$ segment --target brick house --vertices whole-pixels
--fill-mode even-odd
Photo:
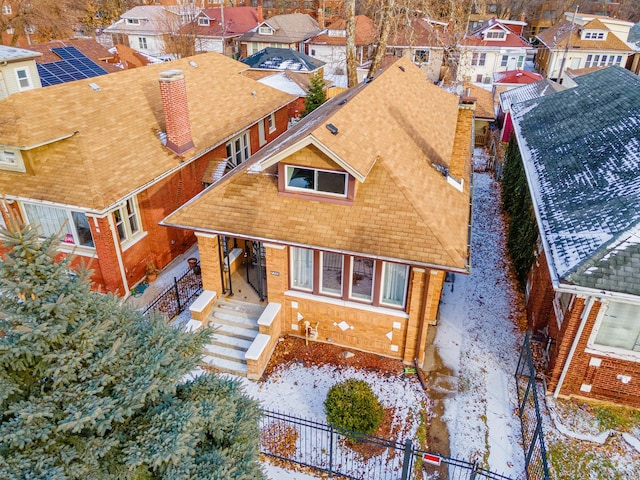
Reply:
[[[556,397],[583,397],[640,407],[640,208],[640,126],[637,120],[640,116],[640,78],[621,68],[614,66],[577,77],[575,87],[513,105],[511,109],[515,131],[523,161],[540,235],[536,259],[529,275],[526,291],[528,321],[531,330],[548,336],[547,389]]]
[[[234,291],[228,277],[233,268],[231,254],[237,249],[251,268],[252,262],[262,269],[256,287],[267,307],[252,327],[260,332],[239,358],[247,363],[244,371],[250,378],[259,378],[280,336],[295,335],[397,358],[409,364],[423,361],[427,329],[437,321],[439,301],[446,272],[469,273],[470,173],[474,105],[426,81],[423,72],[407,58],[399,59],[371,82],[365,82],[332,99],[306,117],[276,141],[169,216],[160,224],[197,231],[203,282],[209,302],[226,302],[225,294]],[[200,316],[200,321],[215,323],[218,319]]]
[[[247,66],[215,53],[164,63],[98,77],[16,93],[0,101],[0,209],[5,217],[10,210],[26,221],[39,225],[44,234],[63,233],[62,253],[76,252],[75,263],[91,261],[96,286],[106,291],[128,295],[132,287],[142,280],[149,263],[162,268],[196,241],[193,233],[158,226],[157,222],[197,194],[229,165],[239,164],[287,129],[288,105],[294,98],[241,75]]]

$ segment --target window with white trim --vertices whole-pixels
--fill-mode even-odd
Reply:
[[[6,4],[2,6],[2,13],[5,15],[11,15],[12,13],[12,9],[11,5],[6,5]]]
[[[127,24],[134,25],[138,25],[140,24],[140,20],[137,18],[127,18],[126,21]]]
[[[603,40],[605,37],[604,32],[586,32],[582,35],[584,39],[590,39]]]
[[[208,26],[210,25],[210,21],[209,18],[205,17],[199,17],[198,20],[198,25],[203,26]]]
[[[23,159],[19,150],[15,149],[4,148],[0,150],[0,169],[4,170],[8,170],[22,172],[26,171]]]
[[[146,37],[138,37],[139,47],[141,49],[147,49],[148,47],[148,45]]]
[[[608,304],[602,306],[598,316],[592,337],[589,342],[589,346],[594,348],[622,354],[633,352],[640,353],[640,305],[612,301]]]
[[[18,87],[20,91],[32,89],[33,85],[30,77],[28,68],[24,67],[25,68],[19,68],[15,69],[16,78],[17,78]]]
[[[226,149],[227,161],[236,166],[248,159],[250,155],[250,150],[249,135],[248,132],[240,135],[234,138],[226,144]]]
[[[486,53],[473,53],[472,56],[472,60],[471,64],[474,66],[484,66],[486,62]]]
[[[113,216],[121,245],[122,244],[129,242],[142,233],[139,209],[136,198],[135,197],[131,197],[124,202],[120,207],[113,211]]]
[[[87,216],[81,212],[55,207],[38,204],[22,203],[23,210],[26,221],[36,226],[43,237],[47,237],[60,234],[64,244],[68,244],[90,248],[94,248],[94,243]]]
[[[558,326],[559,327],[562,325],[566,312],[571,309],[575,296],[569,293],[556,292],[553,302],[554,311],[556,318]]]
[[[419,64],[425,64],[429,62],[430,52],[429,50],[425,49],[416,49],[418,50],[414,50],[413,58],[413,62]]]
[[[268,125],[268,129],[269,133],[273,133],[276,129],[275,113],[271,113],[267,119]]]
[[[292,191],[309,192],[342,197],[346,197],[348,192],[348,174],[343,171],[336,171],[316,169],[298,166],[286,165],[285,170],[286,177],[285,184],[285,190]]]
[[[259,26],[258,33],[261,35],[273,35],[274,33],[274,32],[270,27],[266,26],[261,26],[260,28]]]
[[[502,30],[495,30],[493,31],[489,31],[485,32],[485,39],[498,40],[504,40],[506,37],[506,32]]]
[[[506,67],[508,63],[508,59],[509,59],[508,55],[502,55],[501,60],[501,67]]]
[[[311,293],[380,306],[403,309],[406,304],[410,270],[407,265],[378,261],[370,258],[345,255],[337,253],[318,251],[297,247],[290,247],[290,285],[292,289],[306,291]]]

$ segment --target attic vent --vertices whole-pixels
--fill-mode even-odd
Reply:
[[[339,132],[338,128],[332,124],[330,123],[326,125],[326,127],[333,135],[337,135]]]
[[[97,84],[93,82],[89,84],[89,85],[93,91],[101,91],[101,87]]]
[[[194,61],[190,61],[189,64],[191,67],[196,68],[198,67],[198,64]]]

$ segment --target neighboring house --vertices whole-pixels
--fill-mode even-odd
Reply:
[[[36,61],[43,54],[25,49],[0,45],[0,100],[13,94],[37,88],[41,88],[41,84]]]
[[[191,5],[170,6],[152,5],[135,6],[121,15],[119,20],[104,30],[105,34],[111,35],[114,44],[123,44],[145,54],[157,57],[166,56],[166,44],[165,39],[166,35],[176,34],[180,28],[193,20],[200,10]]]
[[[526,23],[521,21],[501,20],[493,18],[482,26],[459,41],[459,58],[456,77],[459,82],[472,82],[480,85],[485,84],[489,89],[493,81],[493,75],[497,72],[519,69],[523,69],[527,53],[530,45],[521,37],[522,29]]]
[[[548,338],[547,390],[556,397],[580,397],[640,407],[640,207],[640,94],[640,78],[619,67],[614,66],[581,76],[576,87],[512,106],[515,130],[525,170],[540,236],[536,251],[537,257],[528,277],[526,295],[529,326],[533,332],[543,332]]]
[[[511,106],[514,104],[537,98],[564,90],[564,86],[548,79],[542,79],[542,80],[515,88],[504,91],[499,94],[499,100],[498,123],[501,129],[500,138],[501,142],[509,142],[513,131],[513,123],[511,117]]]
[[[441,79],[441,69],[443,64],[445,48],[449,47],[452,41],[451,37],[447,31],[447,23],[424,18],[414,18],[408,26],[401,26],[391,34],[388,40],[386,53],[398,57],[407,56],[427,74],[427,80],[436,83]]]
[[[256,379],[261,375],[280,336],[293,335],[396,358],[408,364],[422,364],[429,325],[437,323],[439,302],[446,272],[470,273],[470,193],[473,105],[424,80],[424,73],[404,57],[378,75],[374,81],[362,83],[323,104],[272,144],[164,220],[161,224],[196,231],[205,293],[213,309],[230,301],[226,296],[236,291],[228,276],[234,267],[220,252],[244,251],[247,272],[256,272],[258,280],[254,287],[266,304],[260,319],[250,325],[261,332],[239,355],[236,370]],[[204,360],[221,369],[215,352]],[[220,315],[211,318],[200,316],[202,322],[217,323]]]
[[[307,41],[307,54],[326,63],[325,73],[337,75],[346,75],[346,22],[343,18],[327,26],[327,29]],[[377,30],[374,23],[369,17],[358,14],[355,18],[355,31],[356,59],[358,66],[370,60],[374,52],[374,48],[377,37]]]
[[[477,86],[470,84],[464,88],[464,96],[475,99],[474,128],[474,143],[475,147],[483,147],[488,145],[489,141],[489,135],[492,124],[495,122],[496,118],[492,92]]]
[[[607,17],[595,15],[577,14],[573,12],[565,12],[565,18],[551,27],[539,33],[536,37],[540,42],[535,62],[537,71],[545,77],[561,83],[565,77],[567,69],[595,68],[616,65],[624,67],[627,63],[628,57],[634,53],[632,48],[626,43],[632,23]]]
[[[515,88],[537,82],[543,78],[540,74],[524,70],[515,69],[517,70],[498,72],[493,75],[493,91],[494,99],[497,104],[500,93]]]
[[[25,220],[40,226],[44,235],[63,233],[62,253],[75,253],[74,265],[86,261],[94,271],[93,279],[99,289],[125,296],[142,279],[149,264],[162,268],[195,242],[193,233],[158,227],[157,222],[204,189],[203,183],[213,183],[213,178],[202,178],[215,165],[218,175],[224,172],[225,164],[237,165],[287,129],[287,105],[293,98],[240,75],[247,66],[218,54],[211,53],[172,62],[170,70],[166,64],[158,64],[64,84],[17,93],[0,101],[0,210],[4,216],[9,210]]]
[[[308,39],[318,34],[320,30],[316,21],[310,15],[299,13],[293,13],[273,16],[259,23],[257,27],[250,31],[242,35],[238,38],[239,50],[242,59],[268,47],[285,48],[305,52],[304,42]]]
[[[640,23],[637,23],[630,29],[628,37],[627,42],[634,52],[628,59],[627,63],[626,68],[631,71],[637,75],[640,75]]]
[[[258,10],[247,6],[238,7],[212,8],[206,8],[199,13],[192,22],[184,26],[179,30],[179,34],[195,36],[195,52],[216,52],[230,56],[238,54],[237,38],[254,28],[263,20]]]
[[[244,73],[264,84],[295,96],[298,98],[289,105],[289,115],[291,119],[300,117],[305,108],[305,100],[310,84],[311,77],[315,75],[323,76],[324,62],[294,50],[279,48],[266,48],[242,61],[251,68]]]
[[[43,43],[30,45],[22,48],[38,52],[43,55],[35,59],[37,64],[47,64],[57,62],[61,60],[72,60],[64,51],[57,50],[71,47],[75,49],[92,62],[96,64],[107,73],[119,72],[123,69],[118,66],[114,54],[110,53],[109,50],[91,38],[72,38],[63,40],[53,40]],[[71,62],[74,63],[84,63],[82,62]]]

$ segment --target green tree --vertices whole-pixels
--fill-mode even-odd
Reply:
[[[263,477],[258,462],[258,420],[260,413],[256,403],[244,395],[238,382],[209,374],[184,382],[185,376],[195,368],[210,330],[191,334],[170,326],[160,317],[146,317],[122,305],[118,298],[90,291],[89,270],[72,271],[69,258],[56,262],[58,238],[39,240],[36,229],[29,226],[16,226],[0,233],[5,252],[0,269],[0,478],[63,479],[254,479]]]
[[[326,95],[325,91],[326,85],[323,78],[320,74],[316,74],[310,78],[310,85],[305,101],[305,108],[302,114],[303,117],[307,115],[324,103],[326,100]]]
[[[502,185],[503,208],[509,216],[507,236],[507,249],[512,261],[518,282],[521,289],[525,288],[528,274],[535,259],[535,247],[538,236],[538,231],[535,216],[522,160],[517,142],[513,136],[506,149]]]

